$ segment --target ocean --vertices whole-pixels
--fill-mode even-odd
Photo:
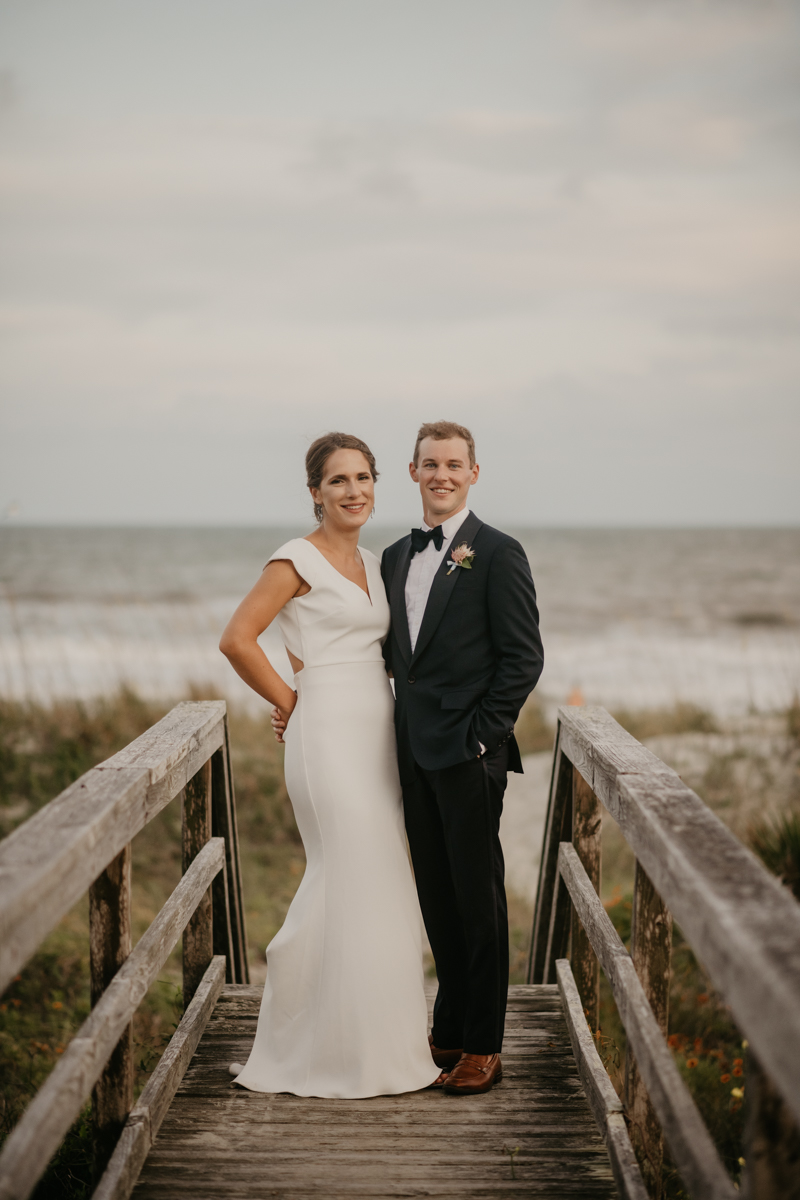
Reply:
[[[567,700],[602,704],[611,709],[665,707],[680,701],[701,705],[721,717],[783,709],[800,690],[800,529],[724,529],[702,530],[525,529],[514,531],[528,554],[539,596],[546,663],[538,691],[550,714]],[[48,528],[0,527],[0,696],[40,701],[103,696],[125,684],[147,697],[178,700],[193,686],[254,709],[264,704],[237,678],[216,647],[222,627],[271,554],[284,541],[308,532],[308,528]],[[367,526],[363,543],[377,553],[405,531]],[[270,629],[262,640],[267,652],[283,675],[291,674],[279,640]]]

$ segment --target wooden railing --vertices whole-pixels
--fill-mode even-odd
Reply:
[[[731,1200],[738,1196],[666,1043],[673,915],[749,1044],[747,1076],[748,1144],[745,1150],[745,1189],[752,1197],[796,1197],[800,1110],[800,906],[669,767],[634,739],[603,708],[561,708],[559,718],[529,964],[529,983],[559,982],[580,1072],[600,1127],[604,1130],[621,1195],[640,1198],[643,1180],[625,1161],[626,1141],[613,1121],[615,1095],[608,1079],[599,1080],[599,1059],[586,1025],[598,1029],[600,965],[608,979],[628,1039],[623,1112],[651,1195],[659,1196],[664,1140],[689,1194],[700,1200]],[[630,955],[617,934],[599,898],[602,803],[616,822],[636,857]]]
[[[224,701],[183,703],[119,753],[85,774],[0,844],[0,993],[65,913],[89,890],[90,914],[91,1013],[9,1137],[0,1157],[0,1200],[26,1200],[87,1099],[92,1094],[98,1157],[107,1167],[94,1194],[96,1200],[121,1200],[129,1194],[148,1150],[182,1078],[224,982],[249,982],[235,809]],[[131,840],[180,792],[182,796],[182,879],[135,949],[131,945]],[[131,1021],[136,1010],[182,935],[184,1016],[135,1107]]]

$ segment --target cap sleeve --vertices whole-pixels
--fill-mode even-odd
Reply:
[[[273,561],[284,560],[291,561],[297,572],[308,585],[313,588],[317,581],[316,565],[313,547],[304,539],[295,539],[282,546],[271,555],[264,567]]]

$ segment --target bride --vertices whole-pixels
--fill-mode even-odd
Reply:
[[[337,1098],[359,1098],[417,1090],[445,1081],[431,1058],[423,982],[420,914],[407,854],[396,754],[392,694],[381,651],[391,620],[377,557],[358,547],[359,533],[374,508],[375,460],[366,443],[353,436],[333,432],[312,443],[306,458],[307,480],[319,526],[311,535],[287,542],[271,557],[261,577],[231,618],[219,646],[239,675],[276,709],[285,725],[285,779],[308,860],[305,874],[282,927],[267,948],[267,975],[255,1040],[247,1064],[231,1066],[237,1083],[253,1091]],[[282,680],[258,645],[257,638],[276,618],[295,674],[295,692]]]

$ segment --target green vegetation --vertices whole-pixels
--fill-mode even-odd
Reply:
[[[515,727],[515,735],[522,754],[537,753],[547,751],[552,752],[554,744],[555,727],[547,721],[542,705],[535,693],[528,701],[521,712]]]
[[[728,1008],[715,991],[677,925],[673,933],[673,943],[668,1044],[726,1167],[734,1180],[740,1179],[744,1114],[743,1104],[746,1049],[740,1032],[732,1021]],[[608,982],[601,972],[600,1036],[598,1046],[605,1065],[619,1094],[623,1093],[625,1065],[626,1038]],[[609,915],[625,945],[630,945],[632,891],[605,904]],[[663,1200],[682,1200],[687,1196],[674,1167],[667,1156],[663,1173]]]
[[[795,742],[800,743],[800,697],[795,693],[793,701],[787,712],[787,733]]]
[[[620,710],[614,712],[615,719],[638,740],[666,734],[697,733],[716,733],[720,730],[713,717],[707,710],[689,703],[677,702],[673,707],[660,709],[645,709],[636,711]]]
[[[781,814],[771,819],[754,824],[750,831],[749,841],[752,848],[759,856],[770,871],[780,878],[783,883],[791,889],[796,898],[800,900],[800,814],[793,812]]]

